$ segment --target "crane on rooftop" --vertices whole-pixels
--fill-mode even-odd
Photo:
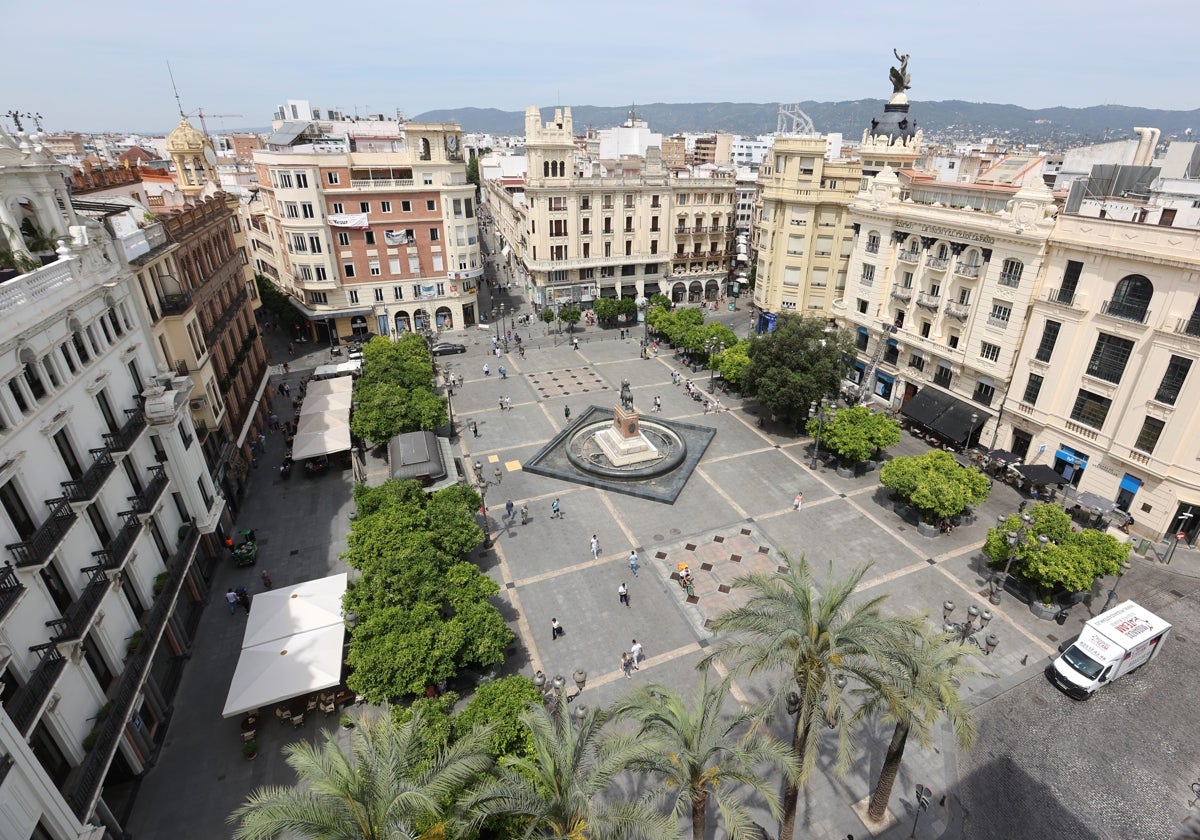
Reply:
[[[196,111],[186,115],[183,110],[181,101],[173,75],[173,71],[169,61],[167,63],[168,71],[174,93],[181,116],[185,118],[194,116],[198,116],[201,122],[203,131],[206,137],[210,136],[206,122],[206,116],[209,116],[220,119],[229,118],[240,118],[244,116],[240,114],[205,114],[204,109],[200,108]]]

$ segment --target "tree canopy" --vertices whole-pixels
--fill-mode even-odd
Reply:
[[[780,313],[774,330],[752,341],[749,348],[750,362],[743,374],[742,395],[754,397],[777,417],[797,426],[806,416],[810,403],[837,393],[854,355],[853,340],[848,332],[829,328],[825,320]]]
[[[925,522],[933,524],[943,518],[958,515],[968,507],[980,504],[989,497],[990,487],[988,477],[978,470],[962,466],[948,453],[938,449],[916,456],[896,458],[888,462],[880,471],[880,481],[920,512]]]
[[[868,459],[877,451],[896,445],[900,439],[900,423],[881,414],[871,411],[869,407],[860,405],[835,410],[832,417],[822,423],[816,418],[810,418],[807,427],[808,435],[815,437],[820,434],[820,445],[836,455],[843,464],[854,464]]]
[[[1117,574],[1128,557],[1128,546],[1111,535],[1094,529],[1074,530],[1069,515],[1056,504],[1036,504],[1029,512],[1032,522],[1026,535],[1012,548],[1007,541],[1007,532],[1019,533],[1023,523],[1017,514],[1009,515],[1003,527],[990,528],[982,551],[996,564],[1006,564],[1011,552],[1016,554],[1009,572],[1032,586],[1042,597],[1047,599],[1058,591],[1077,592],[1089,590],[1097,578]],[[1044,543],[1038,540],[1041,535],[1047,538]]]
[[[432,384],[434,376],[433,363],[425,339],[412,333],[404,335],[395,342],[383,337],[375,337],[363,347],[363,374],[355,385],[354,398],[357,406],[351,416],[351,432],[358,437],[380,445],[400,433],[435,429],[449,421],[446,400],[433,391]]]
[[[749,354],[750,340],[742,339],[716,356],[714,361],[716,369],[724,380],[733,388],[740,389],[746,369],[750,363]]]

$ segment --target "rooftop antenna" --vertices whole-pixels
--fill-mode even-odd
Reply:
[[[185,118],[185,114],[183,110],[176,83],[173,76],[173,72],[169,60],[167,63],[168,71],[178,108],[181,118]]]

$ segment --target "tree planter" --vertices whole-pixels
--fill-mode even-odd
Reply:
[[[843,478],[855,478],[855,470],[854,466],[846,467],[839,465],[836,469],[837,476]]]
[[[1036,617],[1045,620],[1054,620],[1060,609],[1057,605],[1052,604],[1048,605],[1044,604],[1035,598],[1029,605],[1030,612]]]
[[[924,537],[931,538],[937,537],[940,532],[940,528],[936,525],[929,524],[923,521],[919,521],[917,525],[917,530],[920,535]]]

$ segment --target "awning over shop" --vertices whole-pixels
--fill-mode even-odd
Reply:
[[[286,637],[333,625],[343,624],[342,599],[347,589],[348,573],[341,573],[322,578],[262,592],[254,596],[252,611],[247,618],[242,647],[248,648]]]
[[[293,442],[292,457],[298,460],[347,451],[352,447],[349,423],[354,378],[347,376],[310,382],[297,425],[297,431]]]
[[[901,414],[921,425],[931,429],[935,419],[945,412],[951,398],[942,392],[924,386],[901,408]]]
[[[901,408],[902,414],[951,443],[965,444],[976,430],[982,427],[987,419],[987,415],[979,406],[959,400],[946,393],[930,387],[924,387]],[[972,425],[972,414],[976,419]]]
[[[308,631],[243,649],[238,661],[222,716],[226,718],[270,706],[277,702],[331,687],[340,683],[343,645],[346,630],[340,622],[322,628]]]
[[[1116,509],[1116,502],[1099,496],[1089,492],[1082,492],[1077,494],[1075,501],[1081,506],[1089,508],[1102,515],[1107,515]]]
[[[1011,468],[1031,484],[1036,486],[1061,485],[1066,484],[1066,479],[1050,467],[1043,464],[1017,465]]]

